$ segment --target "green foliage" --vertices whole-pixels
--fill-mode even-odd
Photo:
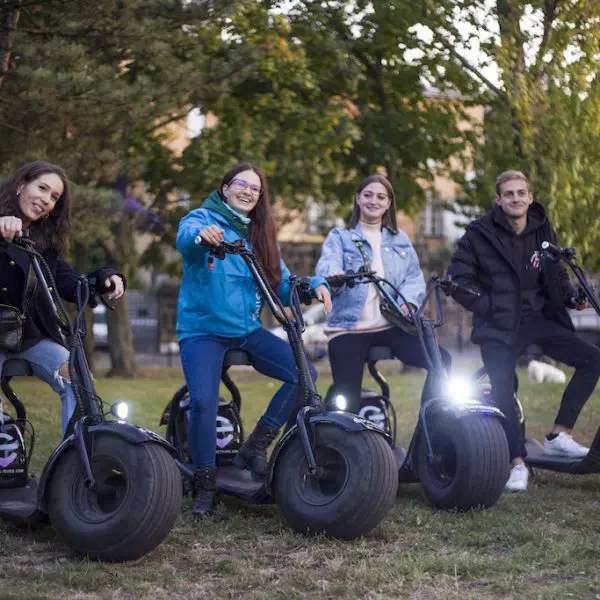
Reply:
[[[487,209],[495,196],[494,180],[499,173],[509,168],[522,170],[528,175],[533,193],[548,209],[563,244],[576,244],[592,264],[600,260],[600,174],[597,167],[600,150],[598,134],[600,103],[600,87],[597,76],[597,61],[600,48],[600,5],[595,2],[555,2],[519,1],[490,3],[484,6],[479,2],[459,0],[427,5],[427,22],[433,32],[434,46],[461,65],[465,65],[456,49],[479,43],[484,57],[483,64],[494,64],[498,67],[500,86],[487,82],[478,67],[469,71],[481,88],[480,99],[487,107],[483,142],[475,158],[476,178],[467,184],[463,205],[467,213],[479,206]],[[473,28],[457,28],[457,13]]]

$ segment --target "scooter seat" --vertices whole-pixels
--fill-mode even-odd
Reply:
[[[394,358],[392,352],[389,347],[383,346],[372,346],[369,350],[367,362],[377,362],[383,360],[393,360]]]
[[[1,376],[4,377],[31,376],[34,374],[30,365],[25,359],[16,359],[9,359],[5,361],[3,367]]]
[[[223,367],[226,368],[232,366],[251,365],[250,355],[245,350],[239,349],[230,349],[225,354]]]

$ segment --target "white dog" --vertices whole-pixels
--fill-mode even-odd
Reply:
[[[553,383],[564,383],[566,380],[566,376],[563,371],[549,364],[541,362],[535,360],[531,360],[528,365],[528,378],[532,381],[540,383],[545,381]]]

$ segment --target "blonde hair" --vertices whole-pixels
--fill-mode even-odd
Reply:
[[[525,174],[520,171],[516,170],[509,170],[502,173],[497,177],[496,182],[496,190],[497,196],[501,196],[500,195],[501,186],[508,181],[519,179],[523,180],[529,187],[528,179]]]

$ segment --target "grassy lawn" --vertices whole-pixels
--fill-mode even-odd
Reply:
[[[350,543],[292,534],[275,506],[248,506],[230,499],[223,499],[213,520],[197,521],[189,517],[190,499],[186,497],[180,518],[167,540],[154,552],[136,562],[122,565],[102,564],[74,557],[48,525],[29,529],[10,523],[0,523],[0,597],[4,600],[15,598],[283,598],[290,600],[297,598],[479,598],[600,598],[600,476],[572,477],[539,471],[526,494],[504,495],[494,509],[466,514],[444,513],[431,509],[417,484],[400,488],[395,506],[386,520],[367,537]],[[155,431],[164,404],[181,382],[178,372],[165,370],[148,371],[137,381],[99,379],[98,388],[105,400],[129,399],[132,404],[132,420]],[[57,440],[59,428],[59,401],[43,384],[33,380],[19,380],[14,387],[26,399],[38,438],[33,467],[37,473]],[[563,385],[529,384],[522,372],[520,394],[527,414],[529,432],[540,438],[551,423],[562,393]],[[389,377],[399,418],[399,440],[407,442],[413,428],[423,374],[415,373]],[[275,389],[275,384],[251,373],[234,373],[245,400],[243,415],[250,430]],[[584,410],[577,427],[577,441],[591,442],[600,419],[600,399],[596,393]],[[318,387],[324,392],[330,380],[322,375]]]

